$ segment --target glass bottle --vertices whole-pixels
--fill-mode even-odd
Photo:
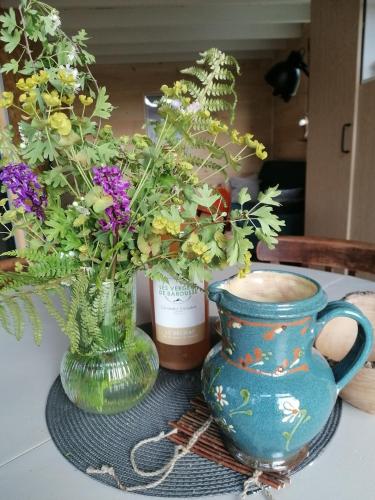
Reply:
[[[150,281],[150,286],[152,309],[153,336],[159,355],[160,365],[171,370],[183,371],[196,368],[201,366],[210,348],[210,343],[208,321],[208,301],[206,293],[204,292],[205,284],[202,283],[195,287],[180,282],[169,277],[168,283],[160,281]]]

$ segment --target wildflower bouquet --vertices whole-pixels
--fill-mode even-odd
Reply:
[[[156,141],[142,134],[116,137],[108,121],[113,109],[105,88],[98,85],[89,67],[95,60],[86,47],[87,36],[84,30],[69,38],[61,29],[58,11],[37,0],[21,0],[18,11],[11,9],[1,16],[0,38],[10,59],[0,70],[17,74],[16,93],[4,91],[0,99],[0,106],[18,108],[21,117],[18,126],[21,140],[17,141],[10,127],[0,133],[1,166],[0,180],[10,199],[1,201],[0,222],[10,238],[19,229],[24,231],[28,247],[10,253],[20,259],[14,272],[1,275],[0,319],[6,329],[20,337],[23,327],[20,303],[33,323],[36,342],[41,339],[41,325],[32,300],[32,294],[39,296],[71,341],[71,351],[87,355],[98,352],[106,342],[102,327],[108,324],[107,296],[123,296],[132,301],[129,285],[136,271],[141,270],[152,279],[165,280],[168,275],[193,283],[209,279],[209,269],[239,264],[241,274],[249,271],[251,242],[248,237],[253,233],[272,247],[282,223],[272,211],[278,191],[275,187],[261,194],[250,212],[243,207],[250,197],[245,188],[240,194],[241,209],[227,214],[222,212],[220,196],[208,183],[211,176],[231,168],[238,170],[243,159],[256,154],[262,161],[267,155],[264,146],[249,133],[241,134],[232,126],[236,107],[235,78],[239,71],[237,60],[214,48],[202,53],[196,65],[183,71],[183,78],[170,87],[163,85],[159,109],[161,120],[154,124]],[[123,299],[116,315],[124,320],[130,332],[134,317],[123,317],[126,307]],[[225,219],[228,215],[231,231],[224,234]],[[205,217],[198,216],[200,206],[205,208]],[[52,294],[59,298],[60,305],[57,309]],[[65,293],[66,285],[70,289],[70,298]]]

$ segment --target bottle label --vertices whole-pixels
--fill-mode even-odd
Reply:
[[[205,336],[205,294],[199,288],[188,285],[169,278],[169,282],[165,283],[160,281],[153,281],[154,293],[154,302],[156,333],[156,337],[159,342],[171,345],[189,345],[202,341]],[[202,289],[205,283],[197,283]]]

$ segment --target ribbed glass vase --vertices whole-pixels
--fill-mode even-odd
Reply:
[[[159,363],[157,351],[150,337],[139,328],[135,326],[135,281],[133,276],[127,284],[120,289],[110,280],[103,283],[100,293],[102,298],[97,301],[98,305],[94,309],[100,317],[98,322],[100,329],[98,343],[100,347],[90,348],[86,353],[84,345],[79,348],[78,352],[67,351],[62,360],[60,373],[62,385],[69,399],[80,408],[86,411],[101,414],[115,414],[126,410],[132,407],[142,400],[150,391],[157,377]],[[77,310],[76,324],[80,331],[80,338],[84,343],[87,327],[87,320],[84,321],[85,312]]]

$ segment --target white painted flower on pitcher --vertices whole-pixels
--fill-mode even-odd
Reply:
[[[301,410],[300,409],[300,401],[293,397],[289,397],[285,398],[281,398],[279,401],[279,408],[283,413],[284,417],[282,418],[282,422],[293,423],[300,414]]]
[[[226,396],[223,392],[223,386],[221,385],[215,387],[215,397],[217,402],[223,407],[226,405],[228,405],[228,401],[226,400]]]

